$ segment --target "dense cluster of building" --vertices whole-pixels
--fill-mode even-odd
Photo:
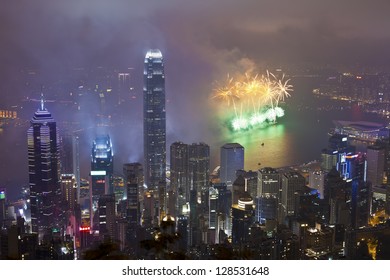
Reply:
[[[367,74],[355,74],[347,72],[343,73],[334,73],[328,74],[326,78],[319,87],[313,90],[313,94],[320,97],[323,97],[341,101],[355,102],[363,106],[365,111],[375,113],[380,115],[389,116],[390,112],[390,78],[388,74],[379,72]]]
[[[321,166],[277,169],[266,167],[253,171],[244,169],[244,147],[237,143],[227,143],[220,147],[220,166],[210,172],[210,147],[204,143],[185,143],[178,141],[170,145],[169,169],[167,161],[164,60],[160,50],[149,50],[145,56],[144,71],[144,162],[124,163],[122,176],[114,176],[114,157],[111,139],[108,132],[98,134],[92,144],[89,180],[80,178],[79,143],[76,135],[61,135],[52,116],[46,108],[43,96],[28,130],[28,158],[29,188],[23,190],[24,198],[18,207],[7,202],[5,190],[0,190],[0,256],[4,259],[239,259],[378,259],[389,258],[390,224],[388,220],[390,213],[390,144],[388,135],[381,135],[362,152],[351,146],[347,135],[338,132],[330,136],[327,147],[321,152]]]

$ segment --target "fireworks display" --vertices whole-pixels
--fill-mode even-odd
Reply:
[[[214,92],[213,98],[222,100],[224,105],[228,108],[234,108],[229,117],[229,125],[234,130],[244,130],[268,123],[275,123],[278,118],[284,116],[284,110],[279,106],[279,102],[290,96],[293,86],[289,84],[289,80],[285,80],[284,74],[280,79],[273,74],[267,71],[265,75],[251,75],[247,73],[242,77],[234,78],[228,75],[226,81],[222,84],[218,83],[218,85]]]

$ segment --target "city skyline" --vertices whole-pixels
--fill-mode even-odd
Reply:
[[[386,46],[390,45],[390,35],[383,31],[390,22],[385,12],[390,6],[385,0],[374,0],[375,4],[349,0],[342,3],[300,0],[293,4],[285,0],[275,2],[248,0],[244,4],[231,0],[213,0],[207,3],[188,2],[186,6],[177,0],[168,0],[157,3],[115,0],[111,3],[88,0],[53,3],[47,0],[38,0],[33,4],[26,0],[14,4],[6,2],[0,13],[0,44],[5,45],[0,57],[0,137],[1,155],[0,172],[0,202],[0,257],[21,259],[48,258],[58,259],[90,258],[97,244],[114,244],[120,257],[134,259],[205,258],[310,259],[379,259],[389,255],[385,246],[390,240],[390,57]],[[267,118],[264,114],[269,108],[273,110]]]
[[[61,3],[40,0],[34,4],[24,0],[19,5],[4,3],[1,13],[1,42],[4,51],[0,56],[0,74],[3,79],[0,86],[2,103],[8,106],[17,106],[20,117],[29,118],[30,112],[29,107],[36,107],[31,100],[38,99],[42,86],[48,100],[61,100],[72,92],[75,96],[88,79],[99,73],[100,67],[114,69],[109,75],[114,75],[117,71],[130,74],[134,88],[132,96],[137,97],[128,109],[114,110],[135,122],[131,128],[117,129],[122,132],[130,129],[141,133],[139,98],[142,94],[143,80],[142,74],[143,62],[140,58],[151,48],[160,48],[168,62],[165,66],[166,76],[170,78],[167,83],[167,109],[171,112],[167,117],[167,142],[182,141],[188,143],[204,141],[216,149],[230,136],[215,113],[215,105],[209,98],[215,86],[215,81],[223,80],[227,74],[243,73],[248,70],[262,71],[268,68],[281,68],[287,72],[292,68],[303,74],[308,64],[314,68],[332,66],[340,71],[355,69],[371,72],[376,65],[380,70],[389,60],[388,54],[383,47],[390,38],[381,29],[389,21],[384,12],[387,1],[375,1],[375,5],[361,1],[343,1],[335,6],[328,2],[302,0],[292,6],[285,1],[248,1],[243,5],[229,0],[222,3],[216,0],[208,4],[200,3],[189,3],[180,6],[176,0],[161,1],[157,4],[146,3],[133,5],[133,1],[116,1],[111,5],[100,0],[89,6],[90,1],[69,1]],[[96,135],[90,128],[94,123],[98,104],[82,96],[78,102],[84,115],[75,115],[74,119],[82,119],[82,129],[89,131],[85,142],[92,142]],[[127,133],[126,138],[114,133],[113,140],[121,150],[126,149],[127,161],[141,161],[143,148]],[[73,117],[66,114],[68,108],[62,103],[50,109],[58,121],[68,121]],[[294,103],[304,90],[299,87],[294,90]],[[21,133],[9,132],[9,138],[21,138]],[[34,11],[38,16],[25,15],[25,11]],[[211,158],[214,168],[219,155]],[[228,15],[231,20],[227,23],[222,20]],[[173,13],[172,7],[178,9],[182,13]],[[6,151],[6,158],[11,158],[10,152]],[[111,11],[116,17],[108,16]],[[110,100],[108,92],[105,99]],[[297,163],[304,162],[300,158]],[[100,39],[102,33],[105,39]],[[18,180],[17,185],[23,184]]]

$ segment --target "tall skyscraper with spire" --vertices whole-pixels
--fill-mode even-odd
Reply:
[[[29,179],[31,214],[32,233],[38,233],[40,240],[46,232],[55,228],[58,222],[58,212],[56,208],[59,204],[60,194],[60,173],[59,150],[59,136],[56,124],[50,113],[45,107],[44,99],[42,94],[40,105],[31,121],[30,127],[27,132],[28,138],[28,157]]]
[[[161,183],[165,184],[166,164],[166,123],[165,100],[165,81],[163,57],[161,51],[157,49],[147,51],[144,62],[144,101],[143,105],[144,113],[144,138],[145,182],[149,189],[156,190]]]

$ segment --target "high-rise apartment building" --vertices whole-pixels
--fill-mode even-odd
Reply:
[[[49,112],[45,107],[44,101],[42,96],[40,106],[32,118],[30,127],[27,132],[28,138],[28,158],[29,178],[31,215],[32,233],[38,233],[40,240],[48,230],[52,230],[57,226],[58,220],[57,218],[58,214],[57,208],[60,198],[60,176],[59,145],[59,135],[56,123]]]
[[[161,51],[157,49],[147,51],[144,62],[144,94],[143,98],[144,128],[144,138],[145,182],[149,189],[156,190],[161,182],[165,182],[166,178],[166,122],[165,99],[165,79],[163,57]]]

